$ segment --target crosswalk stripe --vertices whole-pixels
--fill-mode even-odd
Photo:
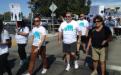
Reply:
[[[112,70],[121,71],[121,66],[113,65],[107,65],[106,67],[107,69]]]

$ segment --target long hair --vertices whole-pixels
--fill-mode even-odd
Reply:
[[[1,41],[1,34],[3,30],[3,22],[4,21],[0,20],[0,43]]]
[[[25,21],[23,20],[21,21],[17,21],[18,27],[23,28],[26,26]]]
[[[3,27],[3,22],[4,21],[0,20],[0,35],[2,33]]]

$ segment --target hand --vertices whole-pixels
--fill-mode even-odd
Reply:
[[[58,42],[58,46],[60,46],[61,42],[60,39]]]
[[[34,53],[37,53],[39,50],[37,47],[34,51]]]
[[[86,55],[88,55],[88,49],[86,49],[85,52]]]
[[[15,29],[16,33],[18,33],[18,29]]]
[[[106,41],[107,40],[104,40],[101,45],[105,45]]]

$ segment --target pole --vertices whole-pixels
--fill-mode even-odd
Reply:
[[[54,33],[54,12],[52,12],[52,30]]]
[[[32,30],[32,26],[33,14],[32,9],[31,11],[31,28]]]

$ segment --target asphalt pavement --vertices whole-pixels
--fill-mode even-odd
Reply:
[[[85,58],[83,53],[81,52],[80,51],[81,56],[80,54],[79,66],[80,65],[79,69],[75,70],[73,67],[73,64],[71,70],[68,72],[67,72],[63,69],[65,69],[65,64],[63,60],[62,59],[63,54],[62,51],[62,45],[58,45],[57,40],[56,34],[49,34],[48,37],[47,51],[47,55],[49,66],[49,68],[46,74],[44,75],[90,75],[91,71],[88,66],[84,66],[84,58]],[[119,38],[117,38],[110,42],[108,54],[107,69],[107,75],[121,75],[121,52],[120,54],[121,50],[121,39]],[[22,74],[27,72],[27,67],[28,62],[22,66],[19,65],[20,60],[17,52],[17,46],[15,42],[14,35],[13,37],[12,36],[13,40],[12,48],[10,48],[9,53],[10,53],[9,57],[9,61],[13,74],[14,75],[22,75]],[[42,66],[41,63],[41,59],[38,55],[35,65],[35,67],[33,73],[33,75],[41,75]],[[31,40],[29,37],[28,45],[26,46],[26,50],[28,57],[29,57],[31,51],[31,47],[30,42],[31,44]],[[7,75],[7,73],[3,74],[6,75]],[[29,58],[27,59],[29,60]]]

